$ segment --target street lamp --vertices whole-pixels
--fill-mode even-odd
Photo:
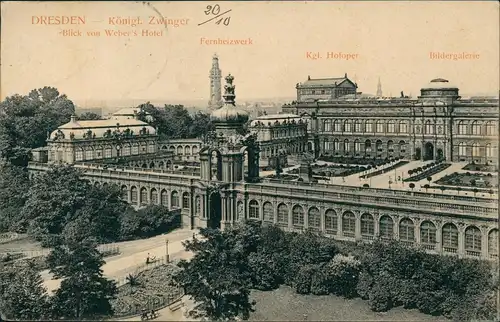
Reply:
[[[168,263],[170,262],[169,257],[169,252],[168,248],[169,244],[169,240],[167,239],[165,240],[166,246],[166,262]]]

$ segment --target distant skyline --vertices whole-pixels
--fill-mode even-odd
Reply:
[[[398,96],[401,91],[408,95],[418,96],[421,88],[434,78],[445,78],[458,87],[461,95],[499,95],[499,5],[492,2],[220,2],[221,12],[231,9],[229,26],[212,23],[197,25],[207,19],[204,10],[215,2],[185,2],[153,2],[150,6],[135,2],[6,2],[2,2],[1,83],[2,99],[15,93],[24,94],[35,88],[53,86],[76,102],[102,101],[108,104],[118,101],[208,101],[210,92],[209,73],[213,53],[218,54],[223,77],[230,73],[235,76],[236,94],[238,103],[278,97],[296,97],[295,84],[307,80],[308,74],[313,78],[342,77],[345,73],[358,84],[361,92],[375,95],[379,76],[384,96]],[[85,25],[43,25],[36,23],[42,16],[76,16],[85,18]],[[167,19],[184,19],[187,24],[176,26],[147,25],[150,19],[161,15]],[[142,26],[110,25],[111,17],[140,17]],[[105,30],[141,33],[143,28],[162,36],[105,36]],[[252,40],[252,44],[238,45],[207,45],[203,41],[220,39]],[[471,54],[473,58],[457,60],[431,58],[431,53]],[[327,52],[356,55],[350,60],[326,59]],[[58,33],[69,29],[82,32],[82,36],[64,36]],[[101,37],[87,36],[86,31],[101,31]],[[313,59],[317,52],[323,58]]]

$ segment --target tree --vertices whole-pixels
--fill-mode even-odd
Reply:
[[[0,311],[7,317],[11,319],[22,320],[50,320],[50,302],[40,274],[28,263],[20,267],[4,269],[0,274]]]
[[[15,230],[16,225],[19,220],[19,214],[26,200],[26,196],[25,195],[29,188],[29,180],[27,171],[23,168],[5,162],[0,165],[0,232]]]
[[[120,239],[125,240],[150,237],[158,234],[170,232],[172,230],[180,226],[180,214],[177,212],[169,211],[167,207],[160,205],[149,205],[146,207],[135,211],[132,207],[128,208],[123,214],[120,221]]]
[[[102,119],[101,115],[91,112],[87,112],[83,113],[76,118],[79,120],[100,120]]]
[[[70,166],[59,165],[53,167],[49,170],[35,177],[27,194],[27,200],[20,214],[18,226],[18,231],[26,231],[47,246],[53,246],[66,240],[82,241],[89,238],[94,239],[98,242],[108,242],[117,240],[120,232],[119,218],[126,208],[126,204],[121,198],[119,188],[113,185],[106,187],[98,187],[91,185],[88,181],[81,178],[81,172]]]
[[[103,272],[101,268],[104,262],[102,254],[96,249],[96,245],[88,242],[70,242],[66,245],[62,246],[57,246],[48,256],[47,261],[51,272],[57,278],[64,278],[59,289],[57,290],[53,299],[53,315],[60,318],[80,320],[81,319],[101,319],[104,317],[112,315],[113,311],[110,300],[114,299],[117,292],[116,283],[103,277]]]
[[[443,194],[445,189],[446,191],[447,187],[445,186],[439,186],[439,190],[440,189]]]
[[[197,304],[191,314],[195,317],[205,317],[211,320],[219,320],[232,319],[239,316],[246,320],[253,311],[254,302],[249,301],[251,282],[251,275],[248,269],[248,255],[255,243],[252,235],[243,233],[241,228],[223,231],[202,228],[201,233],[205,240],[195,239],[184,244],[187,251],[192,251],[195,255],[189,262],[184,260],[178,264],[181,269],[174,277],[176,284],[184,289],[186,295],[190,295]]]
[[[409,186],[412,190],[412,192],[415,187],[415,184],[414,183],[410,183]]]
[[[192,119],[192,122],[189,128],[189,137],[194,138],[202,138],[205,140],[206,135],[210,132],[214,130],[214,126],[210,118],[210,114],[200,111],[198,111]]]
[[[26,166],[30,156],[30,150],[34,148],[45,146],[46,144],[47,133],[53,131],[59,126],[69,121],[71,116],[75,110],[74,104],[64,95],[60,94],[57,89],[50,87],[46,87],[38,89],[32,90],[27,96],[15,95],[8,97],[0,103],[0,140],[0,157],[5,158],[10,162],[17,165]]]
[[[424,187],[426,189],[426,193],[427,191],[430,187],[430,185],[429,184],[425,184]]]
[[[432,180],[432,178],[430,175],[428,178],[427,176],[427,180],[430,184]]]

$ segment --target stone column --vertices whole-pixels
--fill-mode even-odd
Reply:
[[[489,256],[488,251],[488,233],[487,226],[482,225],[480,228],[482,238],[481,249],[481,255],[484,259],[488,259]]]
[[[293,227],[292,212],[292,206],[288,206],[288,227],[289,231],[291,231]]]
[[[360,240],[362,239],[361,232],[361,216],[359,212],[356,212],[355,215],[356,220],[355,225],[355,238],[356,240]]]
[[[307,207],[303,207],[304,211],[304,226],[303,224],[304,230],[307,230],[308,228],[308,218],[309,212],[308,214],[308,209]]]
[[[443,223],[440,221],[439,221],[436,226],[436,252],[441,253],[442,253],[443,249],[442,240],[442,229]]]
[[[337,213],[337,235],[338,237],[342,237],[343,236],[342,233],[343,232],[342,227],[342,217],[343,209],[339,209]]]
[[[420,235],[420,226],[422,221],[423,220],[419,218],[414,220],[415,228],[415,241],[417,245],[420,244],[421,240]]]
[[[373,214],[374,220],[374,236],[375,238],[379,238],[380,236],[380,225],[379,221],[380,215],[378,214]]]
[[[227,199],[225,195],[221,195],[221,230],[225,229],[225,228],[227,224]]]
[[[465,225],[464,223],[460,223],[456,226],[458,226],[458,253],[459,257],[463,257],[466,255],[465,252]]]

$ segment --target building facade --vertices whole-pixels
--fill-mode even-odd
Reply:
[[[308,119],[311,124],[311,130],[309,134],[309,148],[315,151],[317,156],[324,155],[376,158],[400,156],[410,159],[428,160],[442,158],[451,161],[465,161],[486,164],[498,163],[498,130],[499,102],[498,98],[461,99],[458,88],[443,79],[434,79],[428,85],[421,89],[421,95],[415,99],[406,97],[387,99],[368,98],[350,99],[334,99],[322,102],[304,102],[298,94],[297,101],[283,106],[283,112],[294,113]]]
[[[430,252],[465,257],[493,259],[498,257],[498,205],[495,199],[475,196],[464,196],[333,185],[259,178],[259,162],[262,149],[257,139],[259,133],[241,134],[241,129],[248,119],[248,112],[236,107],[234,79],[230,74],[227,80],[224,106],[212,112],[211,118],[215,125],[215,135],[199,149],[199,174],[190,174],[155,168],[139,168],[127,166],[104,166],[93,160],[76,163],[76,157],[61,160],[83,170],[86,178],[94,185],[117,185],[121,190],[123,199],[138,207],[150,204],[161,204],[173,209],[180,209],[183,226],[191,228],[202,227],[224,228],[242,220],[251,220],[275,224],[288,231],[303,231],[307,229],[343,240],[369,242],[374,239],[398,239],[407,244],[421,246]],[[34,161],[29,164],[30,176],[48,170],[49,163]],[[153,142],[157,138],[150,129],[149,136]],[[192,153],[192,145],[186,143],[182,148],[189,146]],[[311,118],[317,126],[319,119]],[[143,140],[138,135],[135,140]]]
[[[357,89],[357,85],[348,78],[346,73],[344,77],[338,78],[323,78],[313,79],[309,75],[307,81],[301,83],[297,83],[296,87],[297,93],[297,101],[302,102],[313,102],[319,100],[327,100],[335,99],[342,96],[352,94],[356,94]]]

